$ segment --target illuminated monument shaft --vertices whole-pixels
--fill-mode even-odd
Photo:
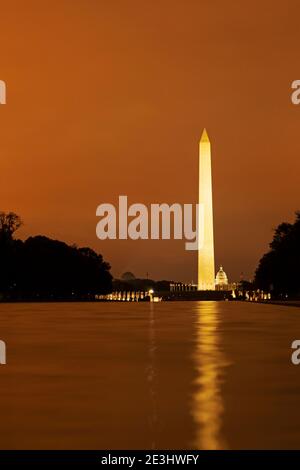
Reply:
[[[198,290],[215,290],[215,277],[214,254],[213,220],[212,193],[211,155],[210,142],[206,131],[204,128],[199,144],[199,199],[200,215],[198,223],[198,233],[203,233],[203,241],[199,235],[198,256]]]

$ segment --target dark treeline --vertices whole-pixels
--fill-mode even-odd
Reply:
[[[16,214],[0,212],[0,299],[5,300],[81,300],[93,299],[96,294],[102,294],[111,292],[112,286],[112,278],[109,264],[103,261],[103,258],[90,248],[79,248],[60,241],[50,239],[44,236],[29,237],[26,241],[22,241],[14,238],[14,234],[23,222]]]
[[[300,211],[296,213],[296,219],[293,224],[287,223],[282,223],[276,228],[272,242],[270,244],[270,251],[263,256],[256,271],[255,280],[255,286],[266,291],[271,291],[275,297],[284,297],[287,295],[290,297],[300,297],[300,278],[299,274],[300,262]]]

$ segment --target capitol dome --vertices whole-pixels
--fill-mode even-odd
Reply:
[[[224,271],[222,266],[220,266],[220,268],[216,276],[216,280],[215,282],[217,286],[221,286],[228,285],[228,279],[226,273]]]

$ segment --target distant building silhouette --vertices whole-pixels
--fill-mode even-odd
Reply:
[[[124,281],[130,281],[136,279],[135,275],[131,272],[126,272],[122,274],[121,279]]]

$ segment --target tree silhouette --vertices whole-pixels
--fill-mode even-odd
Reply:
[[[6,238],[11,239],[14,233],[23,223],[21,219],[18,215],[13,212],[6,213],[2,211],[0,213],[0,234],[1,238]]]
[[[110,267],[108,263],[104,262],[102,256],[89,248],[78,248],[57,240],[53,240],[43,236],[30,237],[24,241],[14,239],[13,234],[21,224],[20,218],[12,213],[8,214],[0,213],[0,293],[5,299],[22,300],[65,300],[94,299],[96,294],[102,294],[111,292],[112,284],[112,277],[109,271]]]
[[[294,224],[282,223],[276,228],[272,242],[270,244],[270,251],[263,256],[260,261],[255,276],[255,285],[264,290],[271,290],[275,296],[296,296],[300,295],[300,278],[299,274],[300,262],[300,212],[296,212],[296,219]]]

